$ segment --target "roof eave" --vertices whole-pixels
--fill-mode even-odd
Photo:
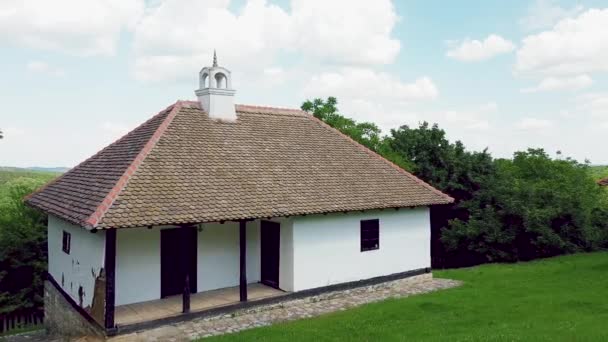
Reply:
[[[378,207],[355,209],[322,210],[307,212],[279,213],[271,215],[254,215],[239,217],[234,217],[216,218],[207,220],[189,221],[171,221],[173,220],[150,222],[141,222],[118,225],[106,225],[102,222],[94,229],[111,229],[115,228],[119,229],[138,228],[156,226],[172,226],[193,225],[209,223],[224,222],[233,222],[271,218],[298,217],[312,215],[323,215],[341,213],[365,212],[376,211],[410,209],[440,205],[446,205],[454,202],[452,198],[452,201],[441,201],[421,203],[412,205],[394,206]]]

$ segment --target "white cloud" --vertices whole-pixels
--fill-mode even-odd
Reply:
[[[409,82],[405,82],[388,73],[380,72],[365,68],[342,68],[337,71],[325,72],[313,75],[304,89],[304,98],[335,96],[340,100],[338,106],[342,114],[358,121],[370,121],[375,123],[386,133],[392,128],[397,128],[402,125],[408,125],[415,128],[421,122],[437,123],[450,134],[452,139],[463,139],[474,148],[481,149],[485,148],[492,136],[493,123],[498,111],[498,104],[492,101],[473,106],[469,109],[425,110],[416,109],[421,103],[434,100],[439,96],[439,90],[433,81],[428,77],[422,76],[415,80]]]
[[[600,93],[589,93],[581,95],[577,97],[577,101],[581,104],[586,108],[596,112],[604,111],[608,113],[608,93],[604,93],[598,92]]]
[[[600,71],[608,71],[608,9],[590,9],[573,19],[563,19],[550,30],[525,37],[522,46],[517,52],[516,70],[520,72],[555,75],[578,74]]]
[[[492,33],[484,41],[476,40],[466,39],[458,43],[449,50],[447,51],[446,55],[451,58],[466,62],[475,62],[489,59],[498,55],[510,52],[514,50],[515,46],[512,42]]]
[[[135,75],[137,79],[152,81],[193,77],[193,72],[209,62],[213,49],[217,49],[220,62],[253,78],[268,76],[260,71],[276,65],[275,60],[282,54],[292,54],[297,57],[306,59],[308,65],[315,62],[355,65],[387,64],[395,60],[401,45],[391,34],[398,18],[390,0],[371,2],[362,0],[350,1],[346,7],[344,3],[315,0],[292,0],[289,12],[264,0],[247,0],[243,8],[236,13],[231,12],[228,1],[164,0],[156,7],[149,10],[135,30]]]
[[[141,80],[163,80],[195,77],[195,71],[210,63],[213,50],[217,49],[220,64],[227,65],[242,72],[259,70],[271,65],[281,46],[287,45],[288,25],[289,16],[279,7],[267,4],[264,0],[248,1],[238,15],[231,12],[228,7],[229,2],[220,0],[210,1],[190,0],[186,1],[166,0],[157,7],[149,10],[135,30],[134,44],[135,48],[135,77]]]
[[[113,122],[105,122],[101,124],[101,129],[113,135],[115,135],[119,137],[127,133],[131,130],[131,127],[123,123]]]
[[[19,127],[13,126],[9,126],[7,127],[1,127],[0,129],[2,132],[3,136],[3,140],[8,139],[13,139],[19,137],[25,136],[27,132],[23,129]]]
[[[550,129],[554,127],[553,121],[531,117],[525,117],[517,122],[515,126],[520,130],[537,131],[542,131]]]
[[[319,58],[346,64],[385,64],[393,62],[401,48],[399,40],[390,36],[398,18],[391,0],[378,0],[374,1],[358,0],[345,2],[339,1],[313,0],[293,0],[291,4],[291,20],[293,37],[296,44],[301,51]]]
[[[488,102],[484,104],[479,106],[479,110],[482,112],[496,112],[498,109],[498,104],[495,102]]]
[[[58,67],[52,66],[45,62],[39,61],[30,61],[26,66],[26,71],[33,73],[38,73],[47,75],[55,77],[62,77],[66,74],[63,69]]]
[[[337,71],[325,72],[313,75],[311,79],[304,89],[305,94],[309,96],[335,96],[339,98],[357,98],[370,99],[376,102],[391,101],[409,102],[410,101],[434,99],[438,96],[439,92],[433,81],[429,78],[425,76],[421,77],[410,83],[405,83],[386,72],[379,72],[372,69],[347,67]]]
[[[452,109],[435,113],[427,114],[427,118],[424,120],[434,120],[440,124],[442,128],[459,132],[466,136],[466,131],[487,131],[492,128],[493,124],[494,116],[498,111],[498,104],[495,102],[489,102],[467,109],[462,109],[456,110]]]
[[[466,130],[485,130],[489,129],[491,125],[489,121],[485,117],[482,113],[474,111],[447,111],[443,113],[443,115],[446,123],[450,124],[450,126],[454,125]]]
[[[524,29],[529,31],[548,28],[553,26],[554,24],[563,19],[573,17],[581,13],[585,8],[581,5],[577,5],[570,8],[564,8],[555,3],[555,1],[549,0],[538,0],[529,6],[526,17],[520,20],[520,24]]]
[[[573,77],[565,78],[561,78],[549,77],[545,78],[536,86],[522,89],[521,91],[525,93],[543,92],[547,91],[570,90],[578,90],[586,88],[592,85],[593,81],[591,77],[587,75],[581,75]]]
[[[419,120],[419,115],[411,112],[411,103],[432,100],[439,96],[439,90],[432,80],[426,76],[422,76],[410,82],[405,82],[388,73],[366,68],[343,67],[333,71],[320,72],[311,76],[309,80],[303,87],[302,98],[309,98],[336,96],[340,102],[339,107],[343,114],[356,120],[376,122],[383,131],[405,124],[416,124]]]
[[[114,55],[121,31],[133,26],[144,9],[144,0],[125,1],[121,0],[61,0],[47,1],[25,0],[3,0],[0,4],[0,41],[5,41],[17,45],[35,49],[56,50],[78,55]]]
[[[280,86],[286,83],[289,76],[289,72],[278,66],[271,66],[263,69],[263,76],[264,74],[263,80],[265,81],[262,85],[267,88]]]
[[[594,124],[598,122],[602,125],[608,125],[608,92],[600,93],[590,93],[581,95],[576,98],[577,108],[577,112],[580,113],[589,115],[589,121],[594,123]]]
[[[98,149],[100,149],[105,146],[106,146],[122,137],[136,127],[138,125],[130,125],[123,122],[113,121],[106,121],[101,123],[98,127],[98,132],[96,135],[96,141],[99,145]]]

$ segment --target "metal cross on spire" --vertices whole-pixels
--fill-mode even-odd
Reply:
[[[213,63],[213,67],[217,67],[218,66],[217,59],[216,51],[214,48]]]

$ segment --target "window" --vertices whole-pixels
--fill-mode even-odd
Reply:
[[[63,236],[62,249],[66,254],[70,254],[71,240],[71,234],[65,231],[63,231]]]
[[[361,235],[361,252],[366,251],[379,249],[379,219],[373,219],[371,220],[362,220],[360,225]]]

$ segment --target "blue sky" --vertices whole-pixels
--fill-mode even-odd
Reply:
[[[579,160],[589,159],[594,164],[608,163],[608,156],[601,147],[608,129],[608,12],[601,1],[397,1],[340,1],[300,0],[270,1],[120,0],[58,1],[10,0],[0,3],[0,101],[3,105],[0,124],[6,138],[0,141],[0,165],[25,166],[73,166],[178,99],[193,99],[198,69],[210,63],[213,49],[217,48],[220,64],[232,70],[238,103],[298,107],[305,98],[337,96],[342,114],[361,120],[375,121],[385,132],[402,124],[415,125],[424,119],[446,129],[450,138],[462,140],[472,150],[487,148],[497,157],[507,157],[527,147],[544,147],[552,156],[558,150]]]

